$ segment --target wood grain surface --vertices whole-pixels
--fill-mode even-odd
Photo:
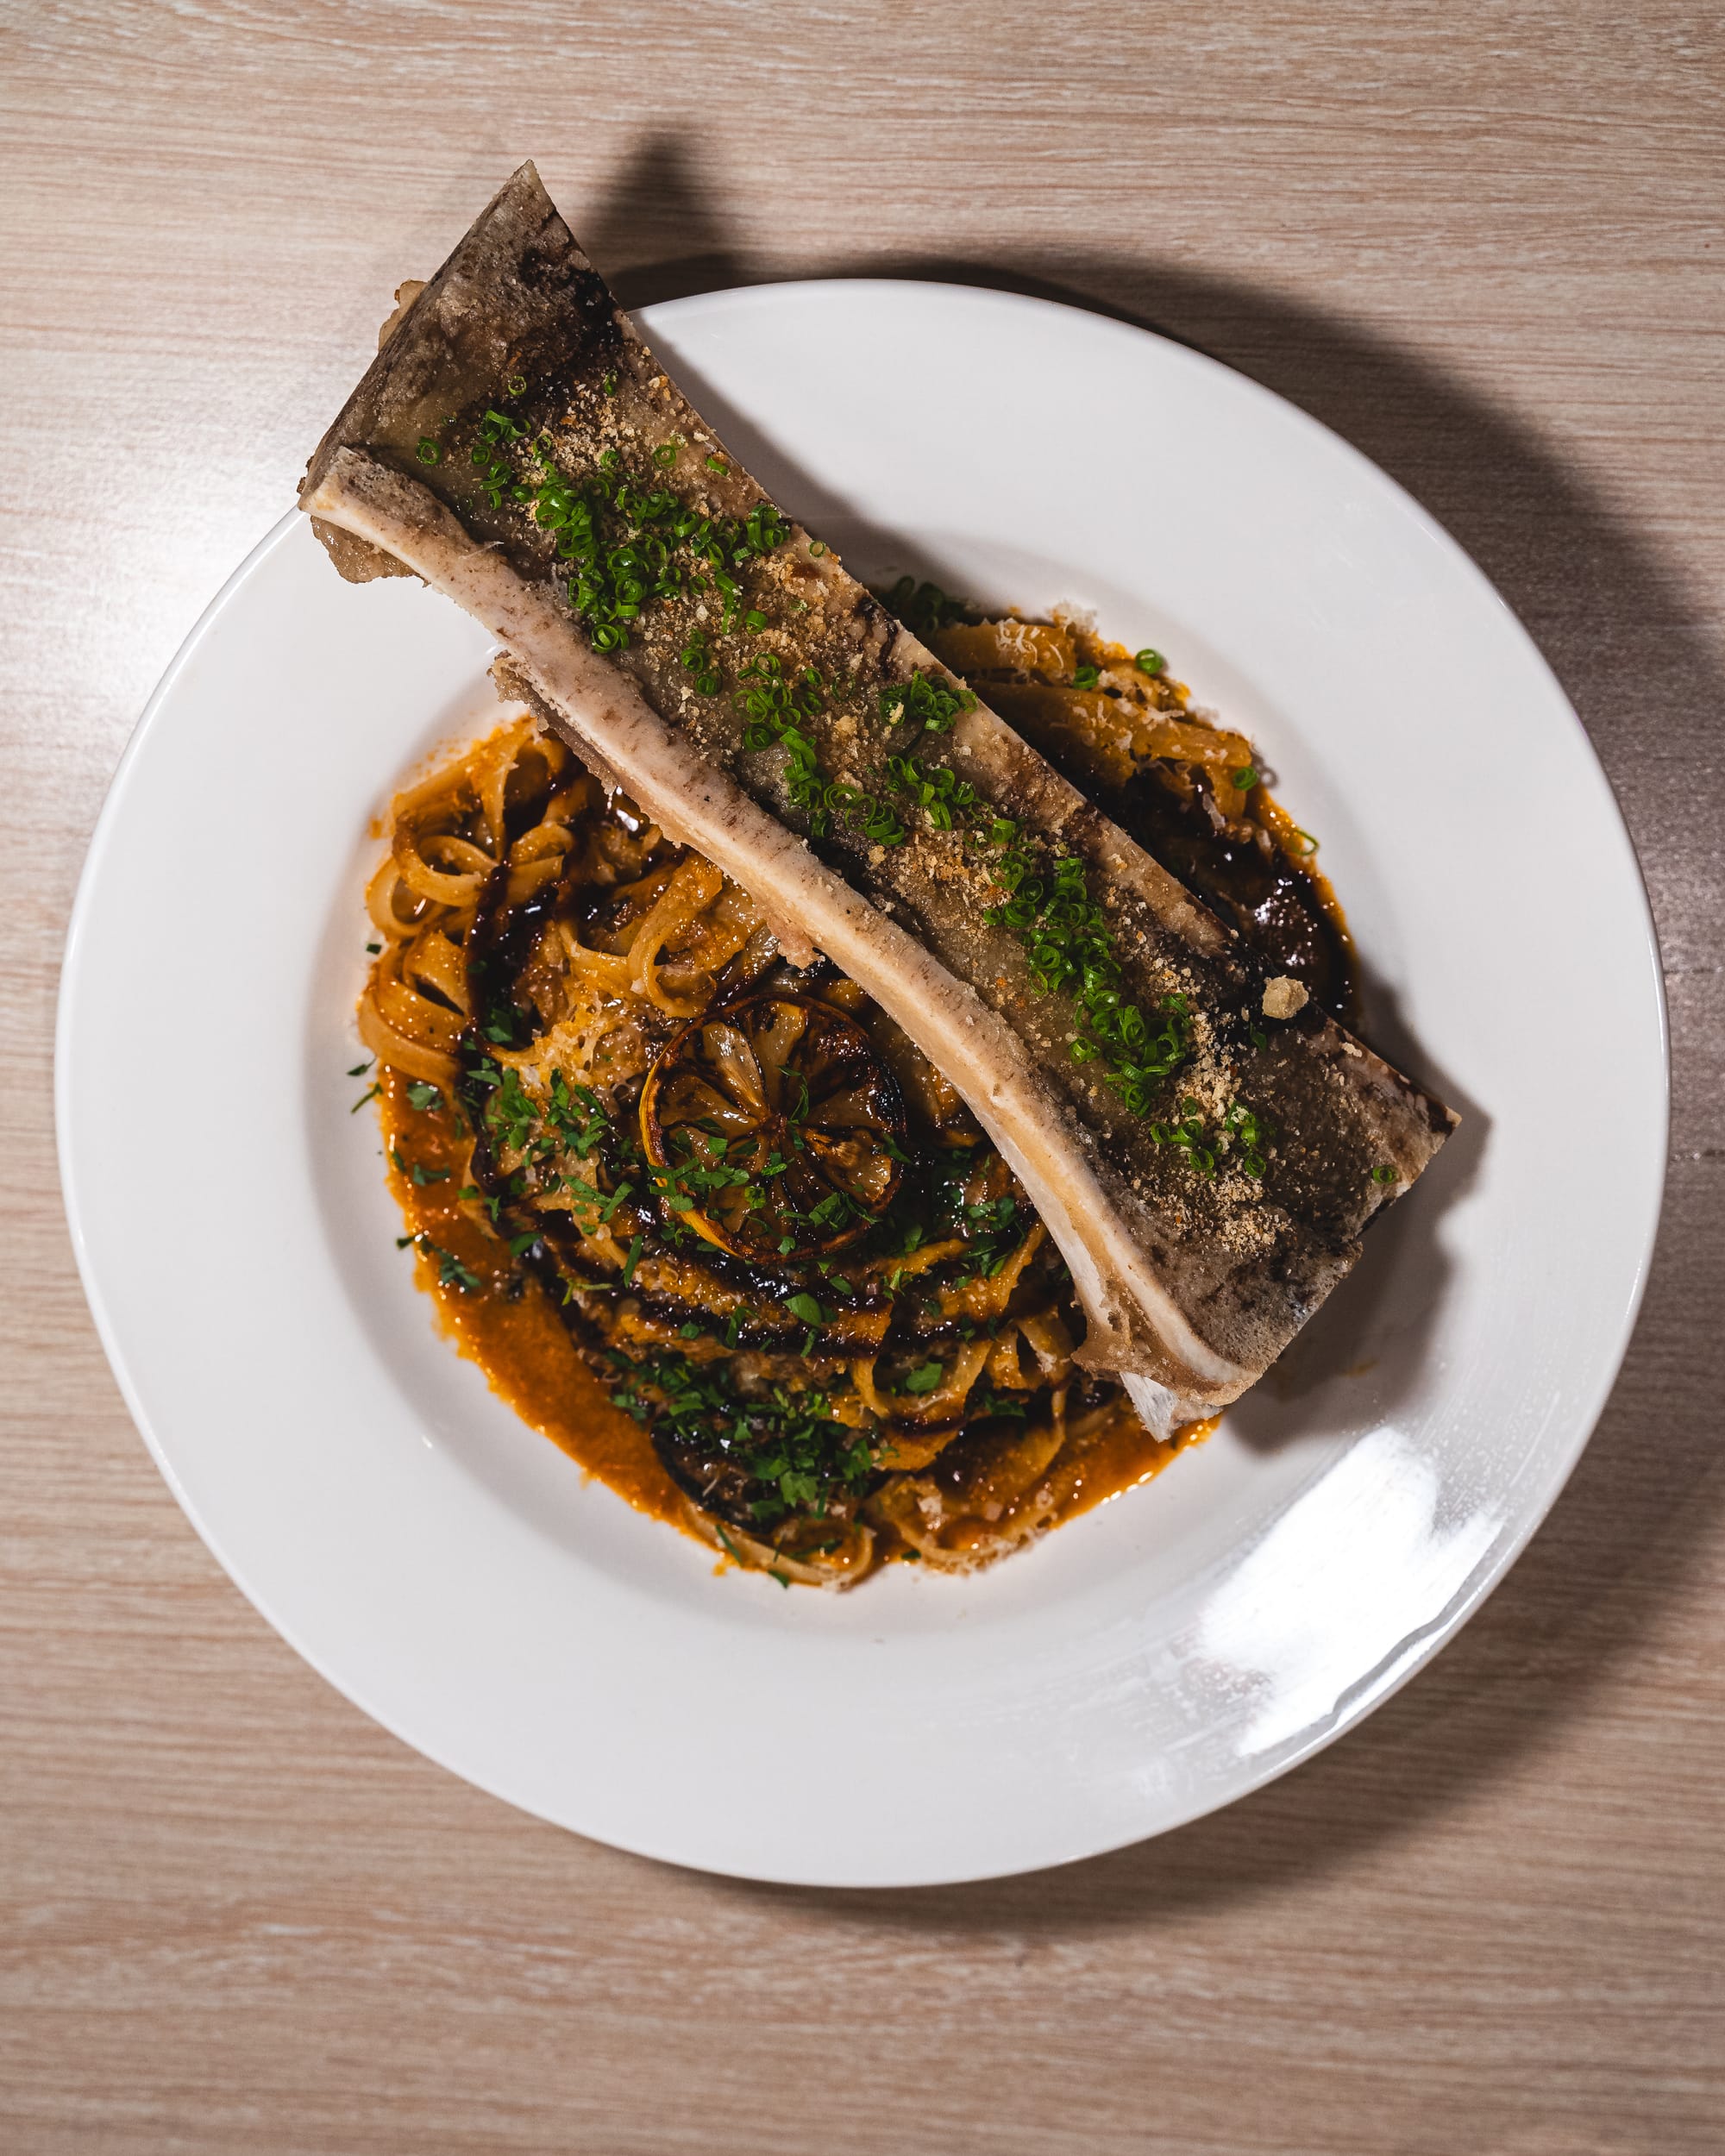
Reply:
[[[16,2152],[982,2152],[1041,2156],[1682,2156],[1725,2147],[1721,1984],[1725,1588],[1725,991],[1720,738],[1725,725],[1725,41],[1702,0],[1454,0],[1444,9],[1348,0],[759,6],[731,0],[471,6],[458,0],[9,0],[0,14],[4,754],[4,1233],[0,1400],[0,2147]],[[400,277],[427,273],[514,162],[528,154],[627,300],[809,273],[934,274],[1055,294],[1170,330],[1295,399],[1375,457],[1450,526],[1532,629],[1580,711],[1622,800],[1654,896],[1670,987],[1677,1096],[1666,1216],[1646,1307],[1622,1382],[1573,1484],[1507,1584],[1439,1662],[1358,1733],[1277,1786],[1164,1840],[1059,1872],[963,1890],[869,1896],[762,1889],[656,1868],[518,1816],[406,1752],[329,1690],[247,1607],[193,1536],[132,1432],[85,1312],[56,1190],[50,1107],[52,1012],[65,919],[101,795],[145,694],[227,571],[279,513]],[[212,1012],[164,1012],[151,1055],[211,1049]],[[1480,772],[1540,814],[1537,771]]]

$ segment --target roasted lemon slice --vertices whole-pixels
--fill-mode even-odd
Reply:
[[[860,1236],[891,1202],[900,1180],[905,1119],[899,1091],[863,1027],[841,1012],[813,998],[768,993],[693,1022],[671,1039],[649,1070],[640,1102],[643,1141],[661,1195],[674,1216],[724,1250],[759,1263],[779,1267],[826,1255]]]

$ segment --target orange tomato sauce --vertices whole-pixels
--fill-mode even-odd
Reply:
[[[455,1197],[467,1151],[448,1102],[436,1112],[415,1112],[406,1100],[410,1079],[386,1067],[380,1071],[380,1112],[392,1193],[400,1206],[408,1233],[430,1241],[415,1250],[416,1280],[436,1306],[440,1329],[462,1355],[480,1367],[498,1396],[583,1469],[649,1515],[687,1528],[682,1495],[657,1457],[646,1429],[612,1403],[600,1380],[582,1360],[542,1284],[510,1267],[506,1250],[469,1218]],[[446,1263],[447,1257],[496,1292],[466,1289]]]
[[[581,1357],[541,1282],[514,1269],[505,1248],[470,1218],[456,1196],[466,1169],[467,1144],[448,1102],[436,1111],[415,1111],[406,1099],[411,1079],[386,1066],[379,1071],[380,1117],[391,1188],[415,1247],[416,1282],[435,1303],[439,1329],[461,1354],[480,1368],[495,1395],[581,1468],[642,1512],[693,1535],[682,1495],[660,1461],[646,1429],[612,1403],[603,1382]],[[1063,1522],[1155,1477],[1182,1451],[1210,1433],[1219,1418],[1188,1426],[1166,1444],[1153,1437],[1124,1401],[1120,1412],[1082,1441],[1071,1462],[1056,1518]],[[456,1267],[491,1292],[464,1286]]]

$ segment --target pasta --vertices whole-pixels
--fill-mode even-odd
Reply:
[[[524,1366],[520,1340],[561,1337],[610,1393],[610,1430],[588,1454],[562,1415],[561,1439],[634,1500],[680,1520],[734,1562],[796,1583],[846,1586],[888,1560],[959,1570],[990,1561],[1160,1466],[1206,1425],[1160,1444],[1140,1427],[1116,1385],[1074,1362],[1083,1329],[1065,1267],[1013,1174],[946,1081],[860,989],[825,962],[794,967],[744,891],[603,787],[561,741],[522,714],[401,793],[365,900],[375,943],[358,1030],[380,1066],[392,1168],[427,1284],[499,1387],[549,1428],[570,1365]],[[950,663],[989,678],[988,696],[1123,785],[1148,768],[1235,821],[1261,791],[1249,743],[1189,713],[1183,693],[1074,624],[1002,620],[925,624]]]

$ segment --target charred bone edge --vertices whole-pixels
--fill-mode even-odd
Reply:
[[[480,545],[429,489],[359,451],[340,448],[301,505],[311,515],[388,554],[474,616],[506,646],[518,675],[578,754],[605,768],[675,841],[696,849],[749,892],[772,923],[795,921],[827,956],[886,1007],[964,1097],[1028,1192],[1068,1263],[1089,1328],[1082,1357],[1087,1367],[1132,1378],[1132,1400],[1157,1435],[1236,1399],[1258,1375],[1216,1353],[1195,1332],[1125,1230],[1037,1080],[1013,1031],[914,940],[816,859],[804,843],[661,719],[630,680],[584,645],[549,593],[529,584],[499,553]]]

